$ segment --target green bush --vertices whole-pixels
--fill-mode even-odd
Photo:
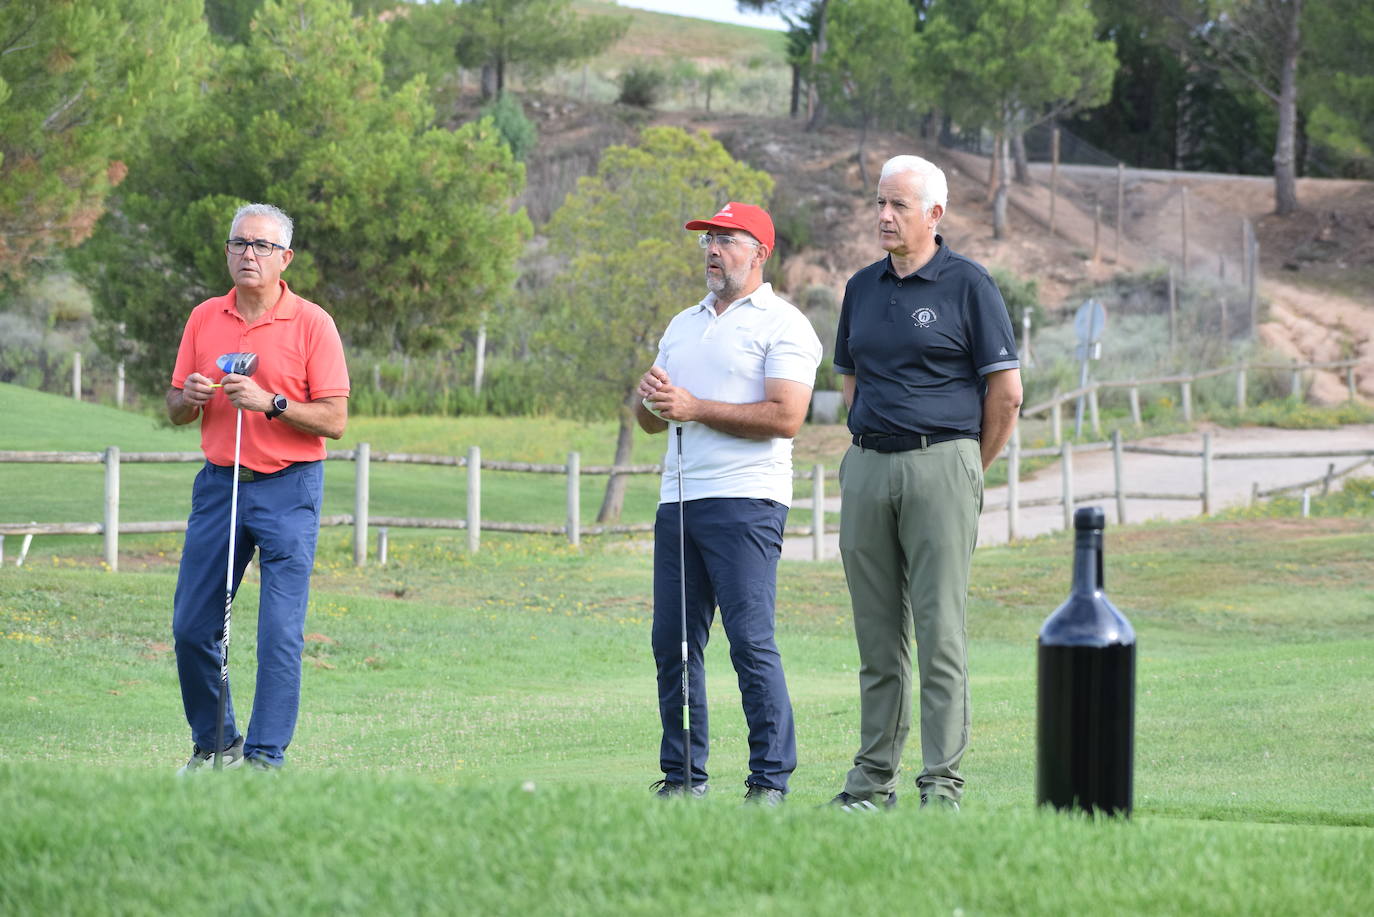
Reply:
[[[622,104],[646,109],[654,107],[658,102],[662,91],[666,83],[666,77],[660,69],[646,64],[634,64],[620,74],[618,78],[619,91],[618,102]]]
[[[537,142],[537,128],[527,117],[519,100],[509,93],[502,93],[494,100],[483,106],[479,111],[479,117],[491,119],[516,160],[524,161],[528,153],[533,150]]]

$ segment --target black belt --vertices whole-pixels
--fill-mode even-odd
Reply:
[[[955,433],[913,434],[859,433],[852,437],[853,444],[863,449],[884,453],[900,452],[926,448],[931,445],[959,439],[971,439],[977,441],[979,437],[975,434]]]
[[[290,475],[306,467],[317,464],[317,461],[305,461],[294,463],[274,472],[259,472],[241,465],[238,469],[238,480],[242,483],[246,483],[265,480]],[[212,463],[207,463],[208,467],[227,476],[232,475],[233,471],[232,466],[219,466]]]

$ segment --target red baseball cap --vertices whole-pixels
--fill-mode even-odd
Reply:
[[[711,218],[688,221],[685,225],[686,230],[702,230],[712,228],[732,228],[746,230],[771,251],[774,246],[775,236],[774,225],[768,213],[760,207],[731,201],[727,203]]]

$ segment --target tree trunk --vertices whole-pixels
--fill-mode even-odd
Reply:
[[[1290,17],[1284,34],[1278,105],[1278,126],[1274,164],[1276,213],[1282,216],[1295,212],[1299,207],[1296,188],[1296,137],[1298,88],[1297,83],[1298,62],[1301,48],[1300,23],[1302,0],[1293,0],[1289,7]]]
[[[791,65],[792,75],[791,93],[789,117],[795,119],[799,113],[801,82],[801,67],[795,63]]]
[[[998,180],[993,205],[994,227],[994,238],[999,240],[1007,237],[1007,202],[1010,179],[1010,144],[1009,133],[1005,127],[997,139],[998,155]]]
[[[622,513],[627,479],[626,475],[612,474],[609,478],[603,500],[597,518],[598,524],[611,524],[618,523]],[[615,455],[613,465],[628,465],[632,454],[633,439],[635,391],[629,397],[618,413],[620,422]]]
[[[817,32],[817,40],[813,47],[813,68],[812,85],[815,87],[819,64],[827,48],[828,0],[820,0],[819,21]],[[815,131],[824,120],[826,107],[822,94],[817,90],[816,95],[816,102],[807,125],[807,131]]]
[[[494,66],[490,62],[482,64],[480,72],[480,90],[483,100],[489,100],[496,94],[498,83]]]
[[[857,152],[859,175],[863,189],[866,194],[869,188],[867,177],[865,158],[865,149],[866,137],[869,121],[869,117],[865,114],[861,119],[861,125],[858,139]]]
[[[1011,147],[1013,156],[1015,181],[1019,184],[1030,185],[1030,180],[1028,168],[1028,158],[1025,145],[1024,132],[1017,132],[1012,136]]]

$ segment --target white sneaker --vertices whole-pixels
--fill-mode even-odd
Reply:
[[[192,755],[185,765],[178,769],[177,776],[184,776],[205,769],[213,770],[214,758],[213,752],[203,751],[199,746],[193,745],[193,751]],[[241,766],[244,760],[243,755],[244,738],[240,736],[221,754],[223,770]]]

